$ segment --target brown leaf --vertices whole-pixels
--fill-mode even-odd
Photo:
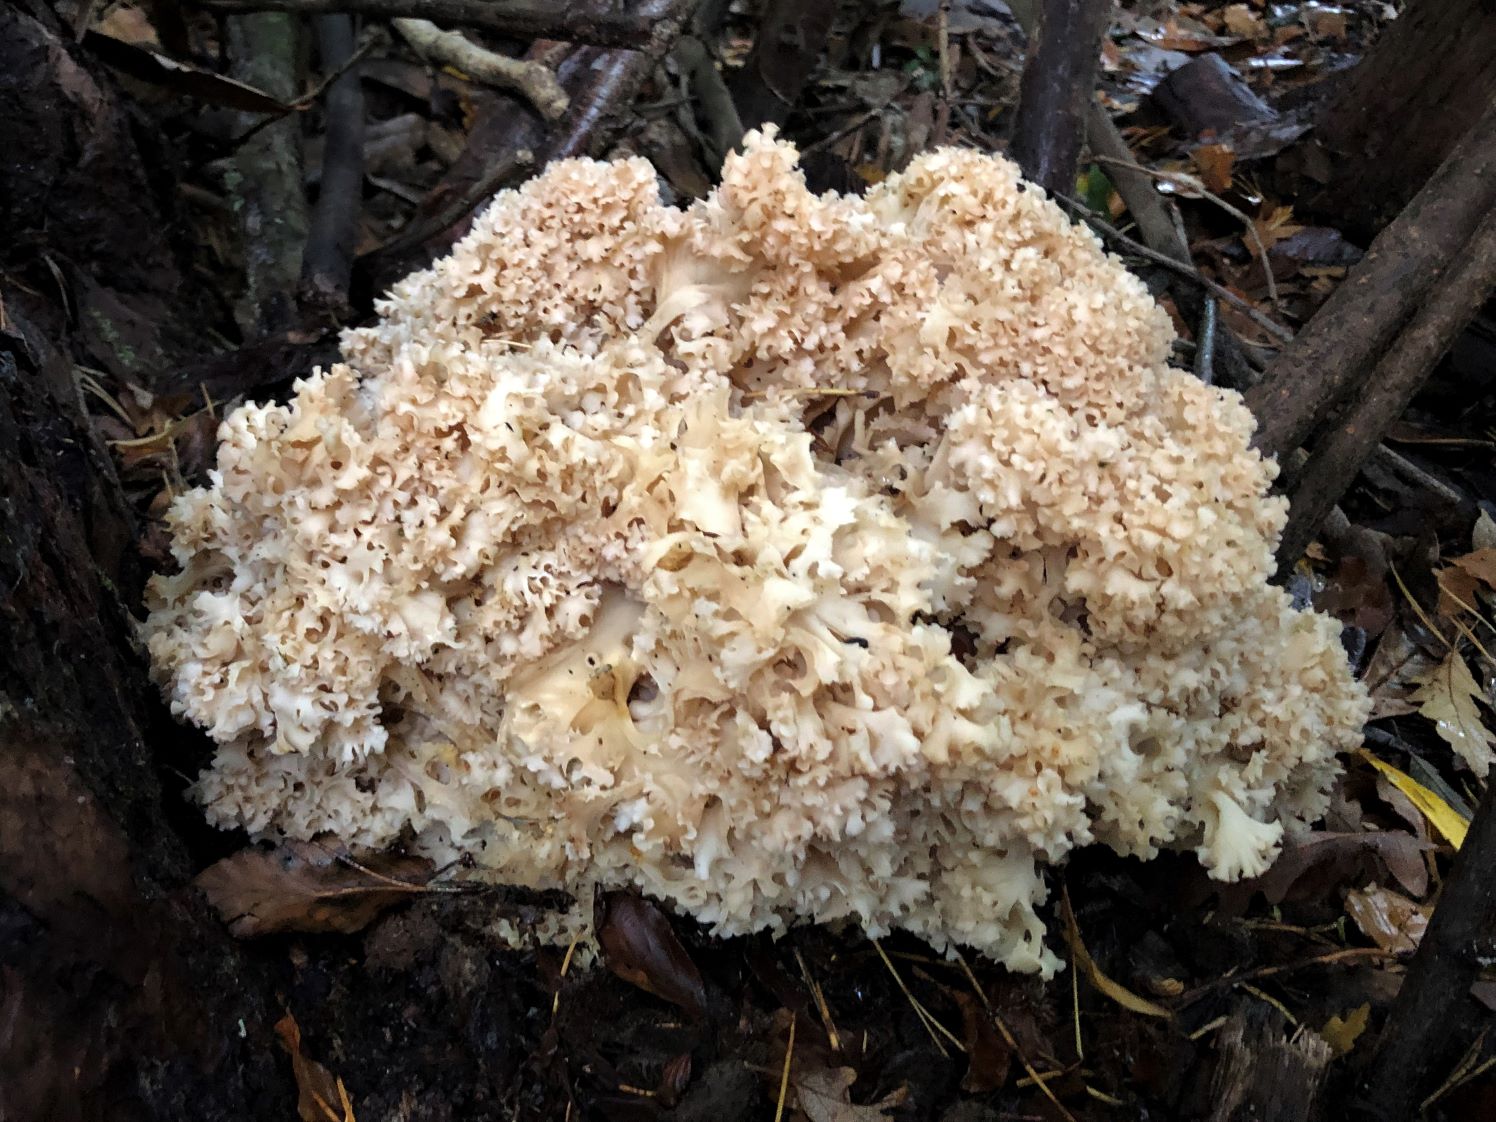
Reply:
[[[249,848],[220,861],[199,874],[195,882],[235,936],[245,938],[285,931],[351,933],[364,927],[383,910],[423,891],[434,872],[432,864],[424,859],[388,853],[373,853],[355,858],[345,850],[310,842],[292,842],[273,849]]]
[[[1483,548],[1461,557],[1452,559],[1452,564],[1492,588],[1496,588],[1496,548]]]
[[[253,113],[283,114],[293,112],[293,107],[249,85],[169,56],[161,52],[90,30],[84,37],[84,45],[106,64],[134,77],[206,103]]]
[[[1012,1059],[1012,1050],[999,1035],[994,1026],[991,1013],[972,995],[960,990],[946,990],[960,1007],[963,1021],[963,1043],[968,1059],[968,1069],[962,1080],[961,1089],[967,1093],[986,1094],[1000,1089],[1006,1084]]]
[[[675,933],[668,919],[656,905],[633,893],[617,892],[604,895],[599,902],[599,914],[595,926],[608,968],[625,981],[680,1007],[697,1019],[704,1017],[706,1006],[705,987],[699,971]]]
[[[877,1102],[863,1105],[853,1104],[850,1100],[850,1089],[857,1079],[857,1072],[849,1067],[830,1068],[826,1067],[796,1072],[790,1077],[795,1089],[797,1105],[810,1122],[887,1122],[891,1110],[904,1102],[908,1095],[907,1088],[901,1087]]]
[[[298,1091],[298,1116],[302,1122],[356,1122],[351,1100],[341,1079],[335,1076],[323,1065],[306,1057],[302,1052],[300,1029],[293,1015],[288,1011],[274,1028],[291,1060]]]
[[[1316,894],[1323,880],[1339,882],[1345,862],[1360,860],[1366,853],[1374,853],[1403,887],[1418,896],[1427,890],[1428,871],[1421,854],[1433,845],[1400,831],[1345,833],[1318,831],[1297,842],[1288,842],[1271,868],[1252,883],[1272,905],[1282,902],[1300,881],[1317,873],[1310,888]]]
[[[1361,931],[1381,949],[1395,954],[1410,954],[1416,949],[1426,929],[1433,908],[1378,885],[1349,890],[1346,897],[1346,911]]]
[[[1218,194],[1226,192],[1231,187],[1235,155],[1233,148],[1228,144],[1215,143],[1200,146],[1190,151],[1191,158],[1206,187]]]

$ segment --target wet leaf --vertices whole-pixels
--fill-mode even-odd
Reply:
[[[850,1100],[850,1089],[857,1079],[857,1072],[850,1067],[828,1068],[798,1072],[791,1076],[799,1108],[811,1122],[886,1122],[892,1110],[907,1099],[907,1088],[900,1088],[876,1102],[863,1105],[853,1104]]]
[[[625,981],[678,1006],[697,1019],[705,1016],[706,994],[702,976],[662,911],[652,903],[633,893],[615,892],[602,896],[596,928],[609,970]]]
[[[1363,750],[1357,753],[1383,775],[1423,813],[1438,832],[1457,848],[1462,845],[1468,829],[1468,821],[1434,792],[1390,764]]]
[[[374,853],[354,857],[345,850],[312,843],[288,843],[274,849],[249,848],[219,862],[200,873],[195,882],[235,936],[245,938],[286,931],[350,933],[362,929],[383,910],[424,891],[435,869],[424,859],[388,853]]]
[[[1462,656],[1453,648],[1444,660],[1424,681],[1422,685],[1412,696],[1423,716],[1434,722],[1437,731],[1478,777],[1486,777],[1494,757],[1492,749],[1496,739],[1486,727],[1476,701],[1483,696]]]
[[[1489,512],[1482,509],[1472,530],[1471,544],[1475,550],[1496,549],[1496,521]]]
[[[300,1028],[290,1011],[274,1026],[283,1046],[291,1059],[298,1092],[298,1116],[302,1122],[356,1122],[351,1099],[341,1079],[335,1076],[323,1065],[306,1057],[302,1052]]]
[[[1379,885],[1349,890],[1346,897],[1346,912],[1366,936],[1381,949],[1395,954],[1409,954],[1415,950],[1426,929],[1432,906],[1419,903]]]
[[[1319,1031],[1319,1035],[1327,1041],[1336,1056],[1343,1056],[1352,1050],[1357,1040],[1364,1032],[1369,1023],[1370,1003],[1364,1003],[1342,1015],[1333,1015]]]
[[[961,1089],[969,1093],[989,1093],[1002,1088],[1006,1083],[1012,1060],[1012,1050],[998,1034],[994,1026],[991,1013],[971,994],[958,990],[947,990],[961,1009],[963,1024],[963,1045],[968,1058],[968,1069],[962,1080]]]

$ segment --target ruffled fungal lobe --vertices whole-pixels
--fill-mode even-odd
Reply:
[[[975,947],[1018,970],[1053,969],[1039,917],[1042,866],[1091,841],[1139,856],[1189,846],[1218,877],[1253,875],[1270,861],[1284,832],[1321,813],[1337,750],[1352,744],[1368,709],[1327,619],[1298,611],[1267,581],[1285,504],[1267,493],[1275,469],[1248,446],[1253,423],[1240,398],[1166,366],[1171,327],[1140,283],[1000,158],[949,149],[928,153],[860,198],[808,193],[791,146],[755,134],[712,197],[681,212],[661,204],[646,162],[565,161],[492,204],[450,256],[395,286],[374,326],[344,336],[345,363],[301,381],[288,405],[242,406],[225,421],[212,485],[179,498],[170,516],[180,573],[156,579],[146,638],[174,707],[221,745],[196,789],[213,821],[262,833],[408,846],[439,861],[470,855],[486,877],[541,887],[639,886],[728,934],[836,919]],[[582,908],[547,932],[560,939],[586,926]]]

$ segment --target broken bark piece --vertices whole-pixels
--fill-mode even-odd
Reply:
[[[1241,75],[1220,54],[1212,53],[1200,56],[1175,70],[1152,92],[1153,102],[1188,136],[1192,139],[1206,132],[1222,135],[1239,126],[1267,124],[1276,119],[1277,113],[1253,92]]]
[[[1292,1030],[1277,1011],[1259,1001],[1249,1001],[1233,1014],[1218,1036],[1219,1063],[1211,1086],[1212,1105],[1209,1122],[1246,1122],[1258,1119],[1293,1119],[1307,1121],[1319,1117],[1319,1096],[1334,1050],[1318,1033]]]

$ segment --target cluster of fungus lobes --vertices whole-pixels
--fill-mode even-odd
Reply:
[[[346,334],[343,363],[300,382],[290,404],[240,407],[223,423],[212,485],[177,499],[170,520],[180,573],[156,579],[147,634],[154,665],[176,708],[220,743],[196,790],[212,821],[262,834],[404,845],[439,862],[465,855],[493,881],[567,889],[586,903],[594,886],[635,886],[727,934],[837,920],[972,947],[1017,970],[1053,970],[1042,936],[1043,866],[1093,841],[1134,856],[1188,846],[1223,880],[1259,873],[1290,830],[1322,812],[1339,750],[1352,742],[1367,711],[1329,620],[1299,610],[1267,580],[1285,508],[1267,493],[1274,468],[1248,447],[1253,421],[1238,396],[1168,367],[1170,323],[1139,282],[1002,159],[957,149],[928,152],[860,198],[808,192],[789,144],[755,134],[712,196],[683,210],[663,205],[647,162],[567,160],[493,203],[449,256],[394,287],[376,325]],[[582,906],[544,932],[563,940],[586,931]]]

